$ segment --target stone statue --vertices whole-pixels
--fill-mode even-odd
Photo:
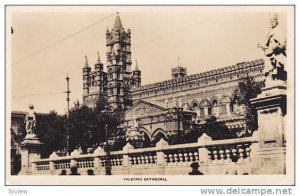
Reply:
[[[175,97],[173,99],[173,107],[177,107],[177,101]]]
[[[29,135],[35,136],[36,120],[36,115],[34,109],[34,107],[31,103],[29,106],[29,110],[26,115],[25,118],[26,129],[27,134],[26,137],[31,136]]]
[[[285,32],[281,30],[278,26],[278,16],[279,15],[275,14],[271,16],[270,21],[270,29],[266,39],[265,43],[262,44],[258,43],[258,47],[264,51],[264,54],[266,58],[265,61],[265,67],[264,71],[265,75],[269,81],[279,80],[286,81],[287,77],[286,70],[285,72],[284,67],[286,64],[286,36]]]

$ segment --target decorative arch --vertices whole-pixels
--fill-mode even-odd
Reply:
[[[212,105],[212,107],[213,105],[214,107],[213,102],[217,101],[215,102],[219,103],[220,102],[219,98],[216,96],[212,96],[209,100]]]
[[[212,105],[210,101],[207,99],[205,98],[201,100],[199,104],[199,107],[211,107]]]
[[[161,138],[162,136],[165,140],[166,139],[168,138],[166,133],[163,129],[159,128],[155,130],[152,135],[151,138],[152,141],[156,139],[158,139],[158,142]]]
[[[194,110],[198,109],[199,103],[199,101],[195,99],[194,98],[191,102],[190,100],[190,104],[193,110]]]
[[[223,95],[221,98],[220,103],[231,103],[232,102],[231,98],[227,95]]]
[[[139,131],[143,133],[144,133],[146,139],[146,136],[149,140],[150,142],[151,137],[150,132],[144,127],[139,127]]]

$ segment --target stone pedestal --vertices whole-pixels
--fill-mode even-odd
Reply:
[[[31,175],[33,172],[33,166],[32,161],[33,161],[40,158],[41,144],[42,146],[42,144],[36,136],[37,135],[32,134],[31,135],[27,135],[24,140],[21,144],[21,170],[19,173],[19,175]]]
[[[258,140],[259,142],[256,148],[251,151],[253,159],[253,174],[285,174],[286,150],[285,144],[286,140],[285,133],[285,128],[286,104],[286,85],[284,81],[274,81],[271,85],[267,87],[262,89],[262,93],[255,98],[250,101],[255,107],[257,111],[258,119]]]

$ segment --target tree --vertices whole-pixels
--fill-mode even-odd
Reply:
[[[69,136],[69,151],[71,151],[80,145],[84,152],[89,148],[95,146],[99,146],[106,147],[103,145],[106,141],[106,137],[108,137],[110,144],[110,150],[121,150],[126,143],[125,140],[125,133],[121,126],[123,117],[123,111],[120,109],[107,110],[108,106],[106,99],[100,97],[100,98],[93,109],[75,102],[75,106],[70,110],[68,122]]]
[[[66,130],[65,124],[66,120],[66,116],[63,116],[59,115],[54,111],[50,111],[50,113],[48,114],[41,114],[37,115],[37,122],[36,133],[39,137],[40,141],[44,143],[44,145],[42,145],[42,154],[44,157],[48,157],[53,151],[63,150],[65,146]]]
[[[235,133],[229,130],[226,125],[225,122],[219,122],[215,116],[212,116],[212,117],[206,120],[206,122],[197,129],[191,129],[191,131],[186,135],[184,140],[188,143],[190,143],[197,142],[198,138],[200,137],[205,133],[209,136],[214,140],[228,139],[235,138]]]
[[[233,96],[235,101],[239,104],[244,104],[246,107],[246,129],[251,131],[252,132],[258,128],[257,121],[257,113],[255,109],[251,104],[250,100],[256,97],[257,97],[257,95],[261,93],[261,89],[265,83],[261,82],[256,82],[252,76],[247,75],[240,83],[239,81],[238,89],[235,90]]]

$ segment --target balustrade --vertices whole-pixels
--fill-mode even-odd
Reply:
[[[50,170],[50,168],[49,161],[43,161],[35,163],[35,168],[37,171],[41,171]]]
[[[156,167],[157,165],[157,157],[155,152],[147,152],[149,153],[141,154],[131,154],[129,157],[130,162],[132,167],[135,168],[152,167]]]
[[[165,161],[167,164],[167,166],[188,166],[193,162],[198,162],[199,158],[198,153],[198,149],[196,148],[192,148],[194,149],[187,149],[171,151],[166,151],[164,157],[165,157]]]
[[[60,173],[54,170],[68,169],[75,164],[80,168],[94,169],[96,171],[101,171],[109,165],[113,172],[117,170],[120,175],[123,171],[128,171],[140,168],[150,169],[154,168],[158,169],[170,167],[171,168],[182,168],[185,172],[192,162],[199,162],[201,166],[209,168],[222,167],[231,162],[233,157],[238,158],[237,164],[246,166],[250,164],[251,144],[257,140],[252,138],[252,137],[239,139],[219,140],[212,141],[207,135],[203,135],[203,137],[199,138],[198,143],[183,144],[177,145],[170,145],[162,140],[155,147],[140,149],[134,149],[131,145],[126,145],[122,151],[116,151],[107,156],[102,149],[98,149],[94,154],[88,154],[84,155],[73,153],[73,156],[69,156],[61,157],[52,155],[47,159],[41,159],[32,161],[32,169],[36,173],[44,173],[55,174]],[[206,173],[210,173],[210,169],[206,169]]]
[[[54,164],[55,169],[66,169],[70,168],[70,160],[58,160],[60,161],[55,161]]]

